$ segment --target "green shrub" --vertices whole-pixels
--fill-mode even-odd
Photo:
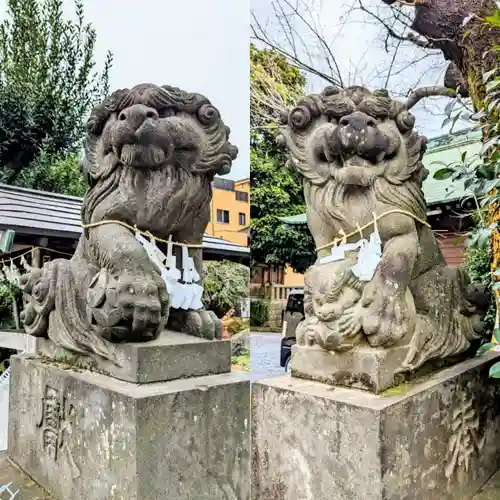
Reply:
[[[240,301],[248,296],[248,292],[250,277],[250,269],[244,265],[228,261],[206,261],[203,263],[204,269],[204,300],[208,309],[212,311],[220,318],[224,317],[231,309],[236,309],[239,305]]]
[[[491,259],[491,252],[489,246],[482,248],[470,248],[466,249],[464,267],[470,278],[472,283],[476,283],[491,286],[492,284],[492,279],[490,263]],[[492,292],[491,297],[491,303],[485,318],[485,323],[489,332],[493,332],[495,320],[496,311],[494,294]]]
[[[248,318],[234,317],[227,321],[227,331],[231,336],[236,334],[242,331],[249,329],[250,322]]]
[[[250,311],[251,325],[259,327],[264,325],[268,321],[269,313],[269,299],[257,299],[251,301],[250,307]]]
[[[245,371],[249,371],[250,369],[250,352],[237,356],[233,356],[231,359],[232,365],[236,365]]]
[[[19,313],[22,309],[22,295],[19,288],[4,281],[5,282],[0,282],[0,329],[7,330],[16,329],[16,327],[13,312],[13,306],[12,297],[14,296],[17,302]]]

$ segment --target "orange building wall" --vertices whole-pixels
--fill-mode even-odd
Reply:
[[[205,232],[213,236],[219,237],[236,244],[244,246],[248,246],[248,239],[247,230],[250,223],[250,179],[243,179],[239,181],[235,181],[235,191],[231,191],[217,188],[214,185],[213,192],[213,196],[211,204],[211,219]],[[217,209],[225,210],[229,211],[229,224],[217,223]],[[242,191],[248,193],[248,202],[240,201],[236,199],[236,191]],[[239,213],[244,213],[246,217],[246,225],[239,225]]]
[[[303,287],[304,285],[304,276],[303,274],[295,273],[292,268],[287,266],[285,269],[284,285],[287,287]]]

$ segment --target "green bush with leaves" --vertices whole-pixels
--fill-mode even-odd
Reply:
[[[73,184],[78,171],[71,156],[63,169],[66,173],[71,165],[70,186],[63,185],[60,173],[51,171],[49,177],[45,177],[49,161],[54,162],[56,171],[67,155],[74,155],[80,150],[85,130],[85,125],[90,109],[108,93],[108,75],[112,60],[109,53],[101,72],[97,70],[93,55],[97,34],[91,25],[85,23],[83,1],[75,0],[76,21],[66,20],[63,10],[64,0],[7,0],[7,17],[0,25],[0,181],[31,187],[35,184],[34,179],[44,179],[44,189],[66,193],[66,191],[81,192]]]
[[[247,266],[229,261],[206,261],[203,263],[204,271],[204,300],[208,309],[212,311],[220,318],[224,317],[230,310],[238,308],[242,299],[247,298],[249,293],[250,270]]]
[[[491,288],[492,283],[491,276],[490,261],[491,263],[491,252],[489,246],[481,248],[470,248],[466,249],[465,256],[464,268],[467,272],[470,278],[472,283],[475,283],[487,285]],[[495,323],[496,307],[493,293],[491,297],[491,302],[485,318],[485,325],[488,332],[493,333]]]
[[[252,265],[263,264],[270,266],[280,266],[289,263],[296,272],[304,272],[315,260],[315,245],[307,227],[288,228],[280,221],[279,217],[302,214],[306,211],[302,190],[302,184],[297,173],[288,169],[283,166],[283,159],[273,157],[254,149],[251,154],[252,193],[251,204],[251,219]]]
[[[456,181],[463,181],[465,187],[476,201],[479,214],[484,214],[483,221],[468,237],[466,243],[468,247],[467,267],[473,278],[484,284],[492,284],[492,289],[495,295],[494,304],[490,312],[489,324],[494,323],[493,337],[490,342],[484,344],[477,353],[479,354],[492,350],[500,350],[499,308],[500,302],[500,210],[500,123],[499,119],[500,111],[500,45],[496,44],[485,52],[483,56],[498,62],[496,66],[490,69],[483,75],[484,99],[472,112],[459,109],[452,117],[453,102],[446,108],[450,121],[455,122],[459,119],[469,119],[482,131],[483,145],[478,157],[468,158],[464,153],[460,161],[450,165],[446,165],[435,173],[435,178]],[[486,26],[500,27],[500,10],[485,19]],[[490,370],[490,376],[500,379],[500,363],[495,363]],[[485,266],[488,261],[489,269]]]
[[[14,318],[13,305],[13,300],[15,300],[17,304],[17,309],[19,312],[22,308],[22,295],[20,289],[16,286],[6,281],[2,281],[0,284],[0,329],[5,330],[12,330],[16,329],[16,323]]]
[[[252,265],[282,266],[289,264],[296,272],[304,272],[315,260],[315,248],[308,227],[288,228],[280,221],[280,217],[296,215],[306,212],[301,178],[296,172],[286,167],[286,152],[278,146],[276,139],[280,114],[296,103],[304,93],[306,80],[298,68],[288,62],[285,56],[274,50],[262,50],[252,46],[250,54],[251,74],[251,100],[250,105],[251,141],[250,168],[252,179],[251,218]]]
[[[24,187],[74,196],[82,197],[85,193],[87,188],[87,184],[80,169],[80,161],[77,153],[70,153],[66,155],[48,155],[43,151],[37,159],[36,159],[32,168],[22,171],[19,176],[16,183]]]
[[[251,301],[250,310],[251,327],[252,326],[260,327],[265,325],[268,320],[269,316],[269,308],[270,304],[269,299],[262,298],[260,299],[255,299]]]

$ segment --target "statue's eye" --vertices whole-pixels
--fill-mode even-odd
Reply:
[[[177,115],[176,114],[175,109],[171,107],[167,107],[160,110],[158,112],[160,118],[166,118]]]

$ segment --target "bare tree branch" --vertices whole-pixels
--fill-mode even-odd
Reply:
[[[286,112],[289,107],[294,105],[302,95],[302,88],[294,88],[283,81],[283,74],[279,64],[273,65],[271,58],[263,68],[259,63],[254,63],[252,58],[251,63],[250,96],[251,114],[253,119],[251,121],[251,130],[254,131],[261,129],[271,129],[276,128],[282,114]]]
[[[332,48],[333,44],[327,42],[317,21],[311,6],[311,2],[303,0],[271,0],[271,5],[275,18],[279,25],[278,31],[285,39],[281,41],[270,37],[269,30],[260,23],[254,11],[252,11],[252,29],[253,39],[265,45],[269,48],[283,55],[292,63],[299,68],[320,78],[332,85],[340,87],[344,86],[342,73]],[[318,68],[322,65],[326,65],[328,72],[323,71]],[[311,49],[316,49],[319,54],[312,54]],[[308,36],[309,40],[306,41],[303,35]],[[319,59],[322,64],[317,64]]]
[[[326,41],[322,34],[320,34],[318,29],[309,22],[302,13],[299,12],[298,8],[292,6],[290,0],[281,0],[286,3],[292,11],[316,37],[318,41],[324,49],[327,55],[325,59],[330,69],[332,76],[335,74],[339,81],[341,87],[345,86],[344,85],[340,69],[335,56],[332,51],[329,45]]]
[[[333,78],[325,73],[316,69],[311,65],[306,63],[297,56],[288,51],[283,49],[267,35],[265,28],[260,24],[254,12],[251,12],[253,21],[251,27],[254,39],[262,43],[271,49],[284,56],[300,69],[304,70],[323,79],[332,85],[337,86],[341,86],[341,81],[337,78]]]
[[[392,70],[394,66],[395,60],[402,41],[398,41],[398,43],[395,50],[389,67],[388,70],[384,86],[384,88],[387,88],[391,77]]]
[[[433,86],[429,87],[423,87],[415,90],[409,95],[404,107],[408,110],[412,108],[421,100],[428,97],[434,97],[438,96],[445,97],[450,97],[452,98],[457,97],[457,91],[441,86]]]
[[[354,84],[352,72],[357,72],[366,63],[363,79],[365,86],[370,78],[377,80],[377,85],[389,86],[389,81],[425,59],[433,56],[441,51],[430,40],[417,34],[412,28],[413,20],[411,14],[415,4],[427,0],[415,0],[415,2],[392,0],[384,0],[385,4],[392,5],[392,8],[381,6],[372,11],[365,0],[352,0],[352,5],[346,7],[348,14],[361,10],[362,22],[382,26],[381,35],[387,34],[385,42],[386,50],[390,55],[382,67],[371,64],[368,60],[351,61],[347,63],[343,54],[336,51],[335,41],[338,34],[326,37],[323,33],[321,0],[269,0],[274,17],[271,22],[259,19],[253,10],[251,27],[254,40],[283,56],[292,64],[313,77],[312,82],[316,76],[331,85],[339,87]],[[280,82],[275,81],[261,82],[253,82],[251,90],[254,95],[253,106],[265,111],[264,125],[275,122],[279,113],[289,107],[289,99],[284,100],[277,90],[281,88]],[[406,106],[409,110],[425,97],[440,96],[457,97],[454,91],[428,81],[428,71],[424,72],[416,70],[412,76],[412,86],[417,89],[407,98]],[[402,87],[398,83],[392,92],[404,99],[404,93],[397,91]],[[397,55],[407,50],[410,59],[405,60]],[[417,53],[412,46],[427,50]],[[366,71],[370,71],[376,75],[367,76]]]
[[[422,48],[433,48],[432,42],[421,37],[415,34],[410,32],[409,34],[399,33],[381,17],[374,12],[364,6],[362,0],[358,0],[359,5],[359,9],[375,19],[379,23],[386,29],[388,35],[393,38],[401,42],[410,42]],[[398,18],[396,13],[395,21],[400,21],[406,28],[410,28],[411,26],[401,21],[401,18]],[[402,11],[395,11],[398,13],[402,13]],[[386,51],[387,49],[387,43],[386,45]]]

